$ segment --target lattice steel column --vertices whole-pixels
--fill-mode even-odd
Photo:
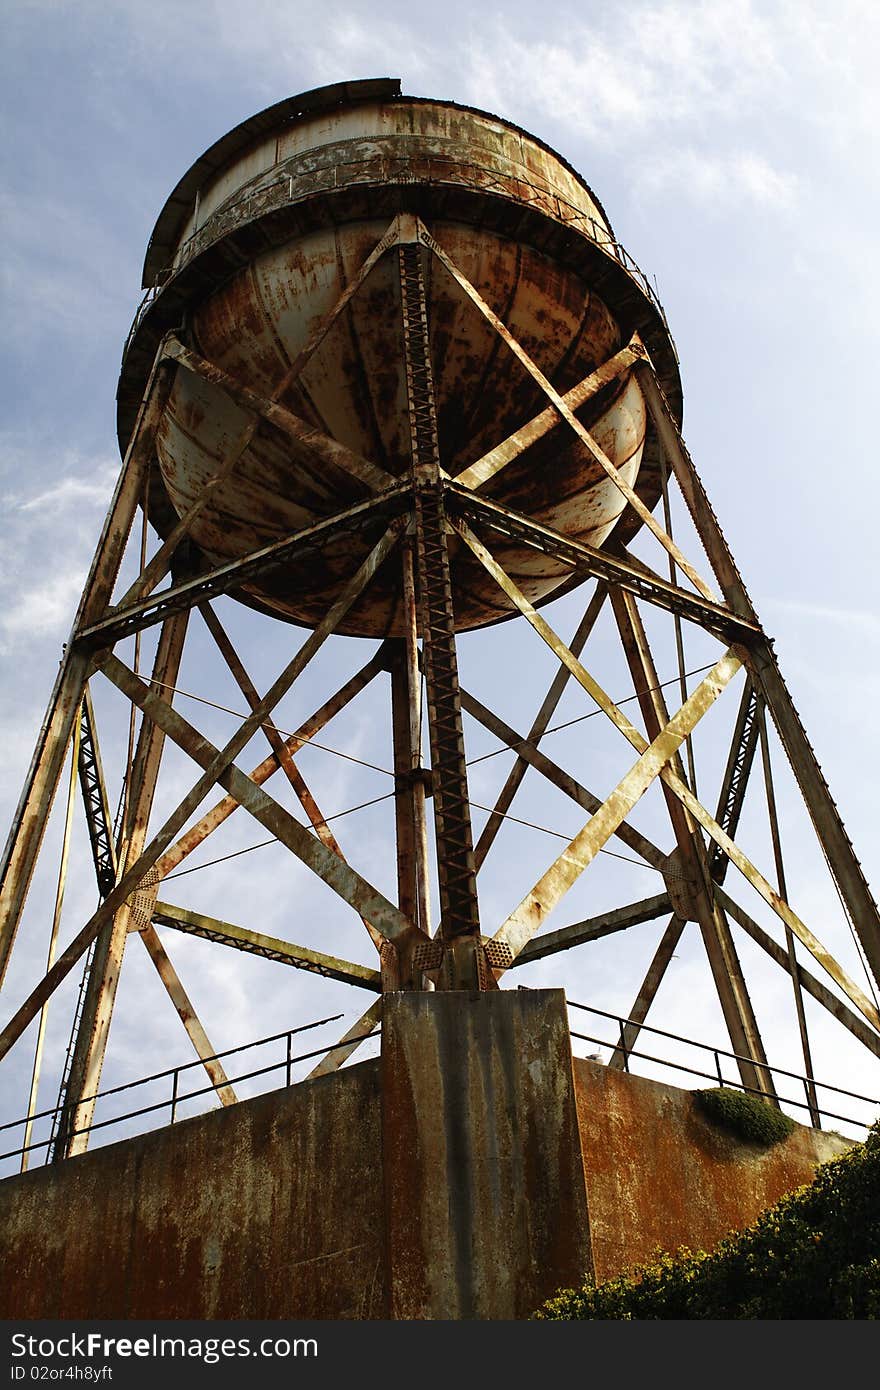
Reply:
[[[754,683],[748,678],[744,688],[731,743],[730,751],[715,818],[729,836],[735,839],[744,800],[746,787],[757,747],[760,722],[758,718],[758,694]],[[730,861],[719,845],[713,842],[709,850],[709,865],[712,879],[723,884]]]
[[[99,750],[94,725],[94,715],[90,691],[87,685],[82,706],[78,770],[97,881],[102,897],[108,895],[116,883],[116,859],[113,841],[110,810],[107,800]]]
[[[495,983],[480,942],[480,929],[455,641],[455,625],[426,308],[420,249],[416,243],[399,246],[406,371],[411,436],[418,581],[418,601],[429,718],[433,792],[441,918],[438,934],[447,948],[439,982],[443,987],[457,989],[491,988]]]

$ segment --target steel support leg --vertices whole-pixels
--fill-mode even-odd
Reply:
[[[757,1023],[727,919],[714,896],[705,845],[686,809],[664,783],[663,789],[683,868],[693,885],[694,913],[698,921],[733,1049],[741,1058],[752,1059],[738,1063],[744,1085],[773,1099],[775,1093]],[[621,590],[612,590],[611,599],[627,660],[649,739],[653,739],[669,718],[647,637],[633,597]],[[673,763],[677,776],[684,777],[680,760],[676,754]]]
[[[761,688],[819,838],[876,981],[880,982],[880,914],[847,832],[783,678],[769,639],[763,638],[750,645],[749,664]],[[729,607],[740,616],[758,621],[751,600],[715,514],[649,362],[634,367],[650,413],[701,540]]]
[[[102,617],[111,598],[146,475],[152,461],[156,430],[166,404],[173,369],[154,366],[76,615],[71,639],[67,645],[0,866],[0,985],[4,977],[19,922],[91,664],[90,654],[74,647],[74,639],[79,630]]]
[[[64,1113],[69,1122],[65,1143],[57,1145],[57,1152],[72,1155],[84,1151],[88,1144],[88,1133],[74,1133],[91,1125],[94,1108],[94,1098],[99,1086],[121,966],[132,910],[131,901],[126,901],[97,938],[64,1104]],[[137,860],[144,848],[165,738],[163,731],[150,720],[143,720],[133,771],[129,824],[124,828],[125,842],[122,860],[123,871]],[[167,620],[160,636],[152,677],[159,689],[176,684],[189,615],[181,614]]]

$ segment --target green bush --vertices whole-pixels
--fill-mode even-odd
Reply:
[[[561,1291],[534,1314],[535,1318],[565,1320],[590,1319],[880,1319],[880,1120],[870,1130],[866,1142],[819,1167],[812,1183],[790,1194],[763,1213],[751,1227],[726,1237],[710,1254],[680,1250],[676,1256],[658,1251],[653,1262],[602,1284]]]
[[[705,1117],[745,1141],[769,1147],[786,1139],[794,1130],[796,1123],[781,1111],[760,1098],[739,1090],[721,1087],[716,1089],[700,1090],[693,1093],[695,1104]]]

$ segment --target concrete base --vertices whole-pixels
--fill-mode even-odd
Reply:
[[[524,1318],[561,1286],[579,1284],[592,1266],[601,1280],[649,1257],[656,1246],[705,1248],[811,1177],[817,1164],[848,1147],[847,1141],[802,1128],[770,1151],[735,1142],[698,1116],[690,1093],[571,1058],[562,991],[501,991],[485,994],[437,993],[386,995],[382,1061],[371,1061],[0,1182],[0,1318]]]
[[[388,996],[383,1014],[382,1096],[388,1305],[391,1318],[474,1319],[526,1317],[562,1283],[577,1283],[589,1266],[589,1231],[565,1002],[561,990],[485,993],[413,993]]]

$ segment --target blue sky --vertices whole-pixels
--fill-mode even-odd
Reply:
[[[472,103],[523,125],[559,150],[597,191],[621,240],[657,283],[681,357],[686,437],[762,617],[876,894],[880,886],[876,831],[875,712],[880,696],[880,632],[875,561],[880,490],[873,448],[874,350],[880,307],[875,267],[878,10],[869,3],[753,3],[747,0],[501,7],[278,3],[9,2],[2,57],[2,418],[0,422],[0,733],[5,751],[0,810],[8,824],[118,464],[114,398],[120,353],[138,299],[144,246],[165,197],[191,162],[226,130],[271,102],[323,83],[364,76],[399,75],[405,92]],[[370,1001],[332,985],[181,939],[168,944],[218,1047]],[[369,961],[369,948],[282,858],[238,860],[200,900],[195,874],[174,886],[195,906],[253,925]],[[186,1038],[132,942],[105,1077],[116,1081],[188,1058]],[[663,926],[659,923],[533,969],[528,983],[565,985],[572,998],[626,1011]],[[793,792],[779,774],[789,828],[787,868],[794,906],[857,979],[859,963]],[[500,711],[526,726],[553,672],[525,635],[508,627],[462,652],[463,671],[490,691],[500,662],[517,665],[517,691],[496,689]],[[651,1019],[719,1044],[725,1040],[693,927]],[[770,1059],[799,1070],[787,981],[743,944]],[[51,910],[51,873],[36,881],[3,1008],[4,1018],[39,972]],[[816,1018],[816,1074],[880,1095],[878,1062]],[[509,911],[511,865],[539,872],[556,844],[513,826],[483,900],[489,917]],[[386,786],[315,750],[309,764],[325,809],[344,809]],[[660,890],[655,877],[604,862],[597,889],[551,926]],[[390,873],[386,820],[381,808],[341,824],[354,862]],[[553,753],[586,764],[607,791],[622,770],[596,732]],[[337,747],[375,758],[379,705],[364,704],[341,727]],[[0,1087],[5,1113],[21,1113],[31,1035],[10,1055]],[[577,809],[539,788],[519,814],[574,833]],[[87,861],[73,872],[61,937],[70,937],[94,905]],[[254,647],[254,669],[268,683],[286,659],[288,628]],[[211,679],[197,646],[190,683],[239,709],[235,690]],[[69,989],[51,1012],[47,1055],[56,1058],[69,1021]],[[318,669],[316,681],[345,675],[363,654],[348,643]],[[168,766],[168,804],[195,778],[183,762]],[[475,773],[474,799],[493,795],[488,772]],[[563,636],[576,624],[575,604],[558,616]],[[766,873],[772,863],[755,830],[755,856]],[[210,720],[193,705],[185,713],[210,732]],[[707,731],[707,766],[724,756],[712,742]],[[46,1103],[54,1099],[52,1065],[47,1059]],[[681,518],[685,548],[703,561]],[[241,845],[263,837],[243,824]],[[476,753],[495,746],[478,734]]]

